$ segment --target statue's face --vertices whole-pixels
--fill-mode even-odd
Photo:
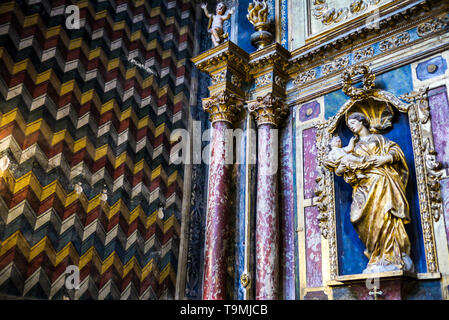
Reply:
[[[363,128],[363,124],[362,122],[358,120],[353,118],[353,119],[348,120],[348,124],[347,122],[348,127],[351,131],[351,132],[355,133],[359,133],[362,129]]]
[[[222,2],[218,3],[216,10],[216,13],[220,15],[223,15],[225,12],[226,8],[224,4],[225,3],[220,3]]]

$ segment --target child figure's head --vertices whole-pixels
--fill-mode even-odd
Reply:
[[[330,140],[330,144],[331,148],[341,148],[342,144],[340,137],[336,136],[334,137]]]
[[[216,9],[216,13],[219,15],[223,15],[226,11],[227,9],[226,4],[223,2],[219,2],[217,5]]]

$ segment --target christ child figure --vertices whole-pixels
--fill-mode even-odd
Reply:
[[[224,21],[228,20],[234,12],[234,9],[227,10],[227,8],[224,2],[219,2],[216,7],[216,14],[210,14],[207,9],[207,4],[203,3],[201,6],[205,14],[209,19],[209,31],[211,34],[213,45],[215,47],[222,43],[224,39],[228,38],[228,33],[225,34],[223,28]]]
[[[341,175],[344,173],[352,172],[356,175],[353,178],[362,179],[367,177],[362,173],[361,173],[360,169],[364,169],[370,165],[371,161],[363,157],[358,157],[352,153],[354,149],[356,141],[356,137],[352,137],[349,143],[346,147],[342,147],[342,143],[340,137],[336,136],[330,140],[330,147],[331,149],[327,156],[326,161],[326,165],[334,169],[337,175]]]

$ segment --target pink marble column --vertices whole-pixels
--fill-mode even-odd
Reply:
[[[263,124],[258,127],[258,166],[257,189],[256,216],[256,300],[268,300],[277,299],[278,295],[279,271],[279,230],[277,177],[277,163],[272,163],[278,157],[274,154],[279,151],[275,147],[277,143],[272,139],[277,139],[277,135],[273,136],[273,125],[269,124]]]
[[[207,217],[205,252],[204,280],[203,287],[203,299],[211,300],[226,299],[226,263],[225,254],[228,220],[228,197],[231,169],[230,165],[225,163],[226,130],[230,128],[229,122],[215,122],[213,125],[211,158],[209,175]]]
[[[256,300],[269,300],[278,299],[279,290],[279,236],[278,183],[278,135],[277,126],[283,116],[287,113],[287,109],[278,97],[275,97],[272,93],[268,93],[265,97],[256,99],[257,101],[249,105],[249,109],[254,116],[258,127],[258,150],[257,183],[256,218]]]
[[[208,300],[221,300],[226,299],[226,274],[227,270],[226,259],[226,245],[228,233],[229,204],[228,200],[231,180],[232,158],[228,159],[231,156],[226,149],[232,141],[231,138],[228,143],[228,138],[233,136],[227,134],[227,130],[231,129],[233,121],[235,117],[241,109],[243,100],[233,94],[223,91],[212,97],[203,100],[204,106],[204,110],[210,114],[210,119],[213,128],[212,133],[210,166],[209,171],[206,233],[204,267],[203,292],[203,299]]]

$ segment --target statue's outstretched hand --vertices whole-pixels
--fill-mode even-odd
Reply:
[[[207,5],[206,3],[202,3],[201,6],[202,9],[204,9],[208,6]]]

